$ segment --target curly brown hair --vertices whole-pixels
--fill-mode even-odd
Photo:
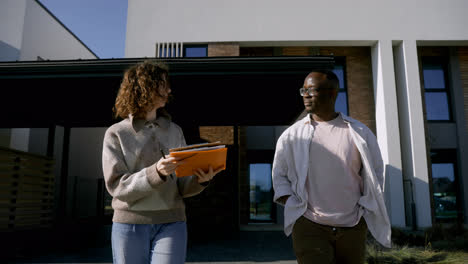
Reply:
[[[126,70],[118,92],[113,110],[116,118],[126,118],[131,114],[137,118],[144,118],[147,112],[153,108],[155,98],[160,97],[159,88],[161,87],[165,87],[168,80],[169,70],[167,65],[161,62],[155,62],[150,60],[146,60],[131,67]]]

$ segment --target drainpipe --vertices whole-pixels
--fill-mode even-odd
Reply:
[[[406,179],[402,180],[405,182],[409,182],[410,186],[411,194],[411,207],[412,223],[412,227],[413,231],[416,231],[417,229],[416,212],[416,208],[414,200],[414,193],[413,184],[411,180],[412,179]]]

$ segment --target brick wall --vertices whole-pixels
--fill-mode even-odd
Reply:
[[[372,75],[372,71],[371,52],[370,47],[320,47],[320,55],[325,55],[344,56],[345,60],[347,87],[349,115],[365,124],[375,133],[375,105],[373,84]]]
[[[309,54],[309,48],[307,47],[283,47],[282,50],[282,55],[285,56],[308,56]]]
[[[219,141],[224,144],[229,145],[233,145],[234,143],[234,130],[233,126],[202,126],[200,127],[199,128],[200,134],[200,138],[208,142],[215,142]]]
[[[239,44],[235,43],[212,43],[208,44],[208,57],[229,56],[238,56],[240,55]]]

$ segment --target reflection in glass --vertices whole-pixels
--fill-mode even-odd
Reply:
[[[454,163],[432,163],[432,180],[434,200],[435,217],[440,220],[457,218],[456,193],[455,178]]]
[[[272,199],[273,195],[272,191],[271,172],[271,164],[263,163],[257,163],[249,165],[250,185],[250,220],[270,221],[274,219],[272,219],[272,209],[273,203]]]
[[[424,85],[425,89],[443,89],[445,88],[445,84],[444,73],[442,66],[426,66],[424,70],[423,71]]]
[[[425,102],[426,106],[427,118],[429,120],[449,120],[450,116],[449,115],[449,108],[447,94],[444,92],[426,92],[425,95]]]

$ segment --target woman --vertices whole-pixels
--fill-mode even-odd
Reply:
[[[211,167],[208,173],[198,169],[193,176],[178,178],[173,175],[175,169],[184,162],[167,155],[170,148],[185,146],[185,141],[181,128],[172,122],[164,107],[171,93],[168,76],[168,68],[163,64],[157,64],[146,61],[130,68],[126,71],[117,96],[114,111],[116,116],[124,119],[111,126],[105,133],[103,148],[103,171],[107,189],[113,198],[112,205],[114,210],[112,232],[112,246],[114,263],[184,263],[186,254],[187,236],[185,206],[182,198],[199,194],[220,170],[214,171]]]

